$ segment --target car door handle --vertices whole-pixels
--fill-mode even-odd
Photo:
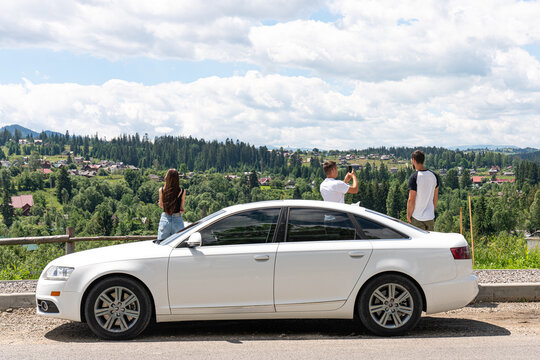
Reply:
[[[254,258],[256,261],[266,261],[270,259],[270,256],[268,255],[255,255]]]
[[[361,251],[349,251],[348,253],[350,257],[356,258],[360,258],[364,256],[365,254],[365,252]]]

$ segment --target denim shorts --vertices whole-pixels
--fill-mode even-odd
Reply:
[[[176,213],[171,215],[169,215],[163,212],[160,219],[158,231],[158,240],[163,240],[174,234],[184,228],[184,223],[182,217],[180,213]]]

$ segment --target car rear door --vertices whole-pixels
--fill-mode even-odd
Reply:
[[[348,298],[364,269],[370,257],[372,250],[371,241],[360,239],[360,233],[357,225],[348,213],[328,209],[316,208],[289,208],[287,220],[281,226],[279,236],[286,240],[279,243],[276,261],[274,293],[276,311],[280,312],[291,311],[317,311],[334,310],[342,306]]]
[[[181,247],[174,249],[170,255],[168,278],[169,299],[172,314],[206,314],[260,312],[274,312],[273,295],[273,277],[277,246],[273,241],[274,232],[281,208],[273,208],[245,211],[222,219],[200,231],[202,238],[202,246],[193,248]]]

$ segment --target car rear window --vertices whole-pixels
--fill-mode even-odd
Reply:
[[[407,238],[407,237],[392,229],[388,227],[369,220],[357,215],[356,214],[355,219],[361,227],[364,234],[365,238],[370,239],[396,239]]]
[[[402,225],[404,225],[412,229],[420,232],[426,234],[430,232],[426,231],[425,231],[421,229],[403,221],[387,215],[372,210],[366,209],[365,211],[369,213],[377,215],[396,222]]]
[[[290,208],[289,215],[287,233],[287,242],[315,241],[325,241],[348,240],[354,240],[358,238],[356,229],[347,213],[323,209],[295,208]]]

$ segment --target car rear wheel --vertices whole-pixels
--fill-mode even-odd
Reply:
[[[370,281],[362,291],[358,305],[358,311],[360,319],[363,325],[371,332],[378,335],[387,336],[400,335],[414,328],[418,323],[420,319],[423,306],[422,302],[422,298],[416,285],[411,281],[403,276],[392,274],[380,276]]]
[[[124,277],[111,277],[97,283],[90,291],[85,304],[85,316],[90,329],[98,336],[105,339],[116,340],[120,340],[129,339],[135,337],[145,330],[151,320],[152,310],[152,304],[149,296],[145,288],[136,281],[132,279]]]

